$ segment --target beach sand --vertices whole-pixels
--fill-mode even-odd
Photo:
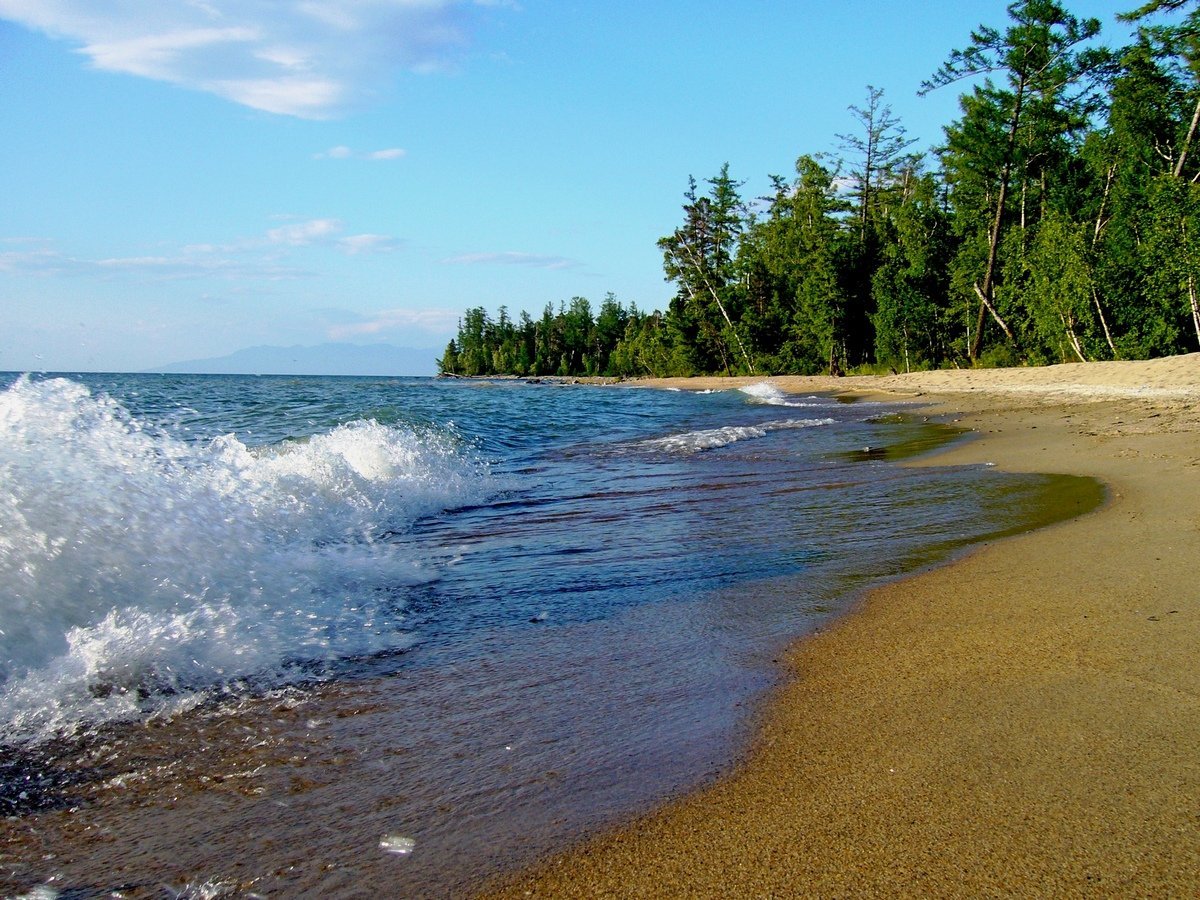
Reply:
[[[1039,531],[985,544],[952,563],[878,588],[867,595],[856,612],[790,650],[783,684],[767,703],[744,758],[727,778],[489,889],[515,897],[1060,896],[1198,896],[1200,886],[1200,354],[1150,362],[1078,364],[1036,369],[951,371],[875,378],[771,379],[787,391],[856,391],[911,400],[979,435],[917,465],[992,463],[1008,471],[1086,474],[1106,484],[1110,499],[1103,509]],[[688,388],[726,387],[759,379],[678,382]]]

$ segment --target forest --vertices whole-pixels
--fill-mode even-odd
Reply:
[[[469,308],[438,365],[443,374],[666,376],[706,374],[833,374],[1155,357],[1200,350],[1200,147],[1200,0],[1153,0],[1121,17],[1138,26],[1133,44],[1112,50],[1099,44],[1100,22],[1075,16],[1054,0],[1018,0],[1007,7],[1007,23],[976,28],[921,87],[921,93],[971,86],[959,96],[959,114],[931,154],[918,154],[880,88],[868,86],[862,104],[849,107],[851,130],[837,137],[838,155],[801,155],[792,177],[771,176],[771,196],[747,199],[727,166],[702,182],[688,178],[679,226],[659,240],[665,278],[677,288],[665,311],[644,312],[608,294],[595,312],[583,296],[546,307],[540,318]]]

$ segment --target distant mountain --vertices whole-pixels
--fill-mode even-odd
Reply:
[[[440,350],[407,348],[383,344],[356,345],[341,343],[328,343],[315,346],[294,346],[290,347],[260,346],[243,349],[226,356],[173,363],[149,370],[154,373],[191,374],[373,375],[391,376],[408,375],[429,376],[437,373],[436,360],[441,354]]]

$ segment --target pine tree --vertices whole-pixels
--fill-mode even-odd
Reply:
[[[731,179],[726,163],[717,176],[709,180],[710,190],[708,196],[698,196],[695,178],[690,178],[684,206],[685,223],[657,243],[663,253],[665,277],[678,285],[679,291],[671,306],[672,322],[698,371],[724,371],[732,375],[734,368],[744,366],[753,375],[754,366],[735,319],[738,286],[734,264],[736,247],[744,227],[745,209],[738,191],[742,184]]]
[[[947,355],[948,344],[946,299],[948,294],[948,265],[953,249],[949,215],[941,199],[939,187],[932,175],[921,172],[914,161],[897,180],[900,193],[889,215],[878,223],[880,262],[871,279],[876,307],[874,317],[876,362],[906,371],[940,364]]]
[[[1096,95],[1085,77],[1107,62],[1105,53],[1079,48],[1100,33],[1097,19],[1078,19],[1053,0],[1021,0],[1007,7],[1011,23],[1004,31],[983,25],[973,32],[966,50],[953,50],[948,60],[922,87],[921,94],[966,79],[986,79],[961,100],[964,118],[947,129],[947,146],[943,155],[954,196],[960,186],[965,193],[954,201],[963,221],[989,221],[983,257],[970,286],[978,301],[974,330],[970,337],[968,355],[972,361],[978,359],[986,316],[990,314],[1013,345],[1017,337],[996,308],[996,288],[1002,264],[1000,253],[1006,229],[1015,223],[1023,227],[1044,207],[1053,162],[1062,156],[1055,144],[1071,129],[1085,123]],[[967,260],[978,266],[978,241],[968,241]],[[998,86],[991,76],[1003,79]]]

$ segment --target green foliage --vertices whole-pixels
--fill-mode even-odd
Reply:
[[[1081,226],[1056,213],[1043,218],[1025,261],[1027,289],[1024,301],[1028,306],[1030,328],[1024,345],[1033,349],[1040,361],[1051,362],[1084,361],[1097,358],[1103,354],[1103,337],[1100,333],[1093,303],[1095,287],[1090,264],[1086,237]]]
[[[1200,1],[1150,0],[1127,17],[1140,23],[1136,40],[1116,53],[1095,46],[1099,22],[1074,16],[1057,0],[1015,0],[1002,27],[979,26],[922,87],[922,92],[970,80],[933,159],[912,154],[904,129],[876,87],[868,86],[865,105],[848,107],[855,130],[836,137],[846,160],[801,154],[790,179],[772,175],[770,196],[747,201],[727,165],[703,182],[688,178],[679,225],[658,241],[665,279],[675,288],[665,310],[644,313],[607,295],[597,310],[582,296],[546,308],[537,320],[522,312],[514,322],[502,306],[493,320],[482,307],[469,308],[438,366],[451,374],[669,376],[673,375],[901,371],[967,365],[1007,365],[1164,355],[1200,349]]]
[[[695,178],[690,178],[684,208],[685,223],[657,243],[663,253],[665,277],[677,285],[678,291],[670,306],[669,326],[676,332],[684,358],[698,371],[755,372],[739,324],[742,297],[735,260],[735,251],[746,226],[746,208],[738,192],[742,183],[732,180],[726,163],[718,175],[708,180],[710,191],[704,196],[697,195]]]
[[[567,304],[561,304],[557,312],[549,303],[537,323],[524,311],[516,324],[502,305],[494,321],[481,306],[468,310],[438,364],[441,374],[469,376],[510,375],[533,376],[629,376],[649,374],[662,367],[655,341],[662,328],[657,315],[645,316],[634,307],[627,309],[610,293],[601,305],[598,316],[594,318],[589,300],[577,296]]]

